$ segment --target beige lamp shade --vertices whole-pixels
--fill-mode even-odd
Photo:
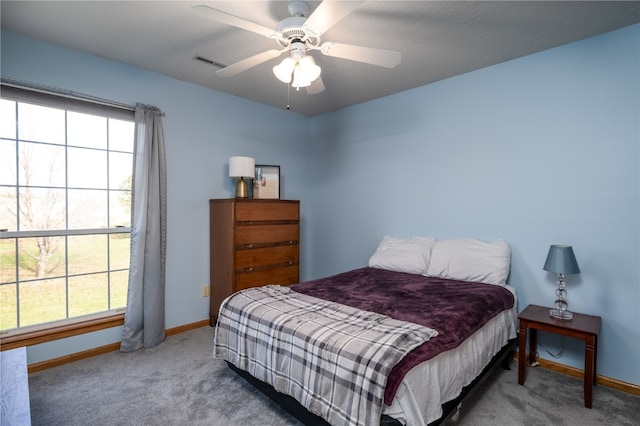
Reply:
[[[229,177],[234,178],[249,178],[253,179],[255,176],[255,159],[250,157],[235,156],[229,158]]]
[[[235,194],[236,198],[248,198],[249,194],[248,190],[248,186],[244,178],[255,179],[255,159],[250,157],[235,156],[229,159],[229,177],[239,179],[236,185],[236,192]]]

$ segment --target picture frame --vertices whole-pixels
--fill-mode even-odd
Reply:
[[[255,176],[253,188],[253,199],[280,199],[280,165],[255,165]]]

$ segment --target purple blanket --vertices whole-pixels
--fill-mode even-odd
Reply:
[[[420,324],[435,329],[439,334],[409,353],[394,367],[389,376],[385,392],[385,404],[390,405],[405,374],[416,365],[433,357],[444,351],[455,348],[492,318],[502,311],[513,307],[515,301],[511,292],[503,287],[495,285],[450,280],[365,267],[329,277],[297,284],[289,287],[295,291],[319,298],[386,315],[392,318]]]

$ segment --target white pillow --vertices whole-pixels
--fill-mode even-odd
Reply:
[[[427,271],[431,250],[436,241],[433,237],[416,237],[409,239],[401,239],[385,236],[374,253],[369,260],[369,267],[394,271],[425,275]]]
[[[510,263],[510,248],[507,242],[500,240],[492,243],[471,239],[451,239],[436,242],[431,252],[431,256],[426,275],[443,278],[465,281],[478,282],[501,285],[505,285],[509,273]]]

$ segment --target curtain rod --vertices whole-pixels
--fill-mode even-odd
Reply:
[[[68,98],[91,102],[130,111],[135,111],[135,106],[120,103],[97,97],[76,92],[55,87],[8,77],[0,76],[0,80],[3,85],[50,94],[54,94],[59,96],[63,96]]]

